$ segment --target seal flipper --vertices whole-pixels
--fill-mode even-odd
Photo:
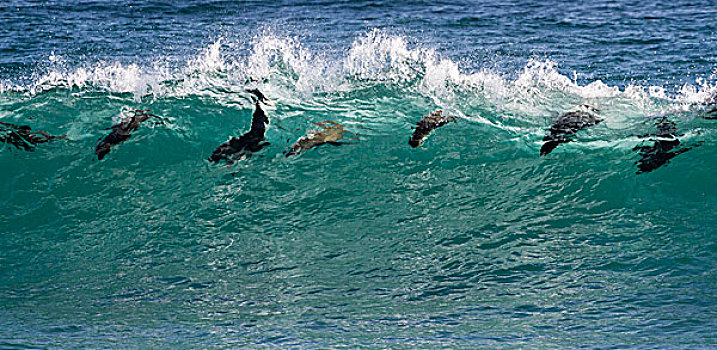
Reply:
[[[108,146],[101,146],[103,147],[98,146],[96,149],[95,154],[97,155],[98,159],[98,160],[102,160],[110,151],[110,147]]]
[[[34,151],[36,145],[33,143],[24,136],[27,136],[14,131],[11,132],[12,137],[8,142],[17,148],[15,149],[19,149],[21,148],[26,151]],[[29,126],[28,128],[27,130],[29,130]],[[21,129],[24,130],[26,129]]]
[[[694,147],[687,147],[680,149],[681,150],[671,152],[671,157],[669,158],[672,158],[678,155],[686,152],[692,149]]]
[[[270,143],[265,141],[263,141],[249,148],[250,151],[253,152],[258,152],[264,148],[265,147],[270,145]]]
[[[542,146],[540,150],[540,156],[543,156],[549,154],[561,143],[554,140],[550,140],[550,141],[545,142]]]
[[[253,88],[255,89],[246,89],[245,91],[250,93],[254,95],[258,100],[259,101],[263,103],[268,105],[269,103],[267,102],[269,102],[265,95],[257,88]]]
[[[566,143],[572,141],[569,139],[552,139],[548,138],[548,140],[543,139],[546,141],[542,146],[540,150],[540,156],[544,156],[550,153],[559,145],[563,143]]]

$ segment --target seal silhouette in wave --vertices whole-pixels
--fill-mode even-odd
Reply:
[[[676,124],[665,117],[661,117],[655,122],[656,131],[644,136],[651,136],[652,146],[636,146],[633,150],[638,151],[640,155],[640,159],[636,162],[638,169],[637,174],[650,172],[668,163],[673,158],[693,148],[688,147],[677,149],[681,143],[678,137],[683,135],[678,134]]]
[[[347,132],[342,125],[333,121],[328,120],[318,123],[313,123],[311,124],[318,127],[318,129],[309,130],[306,135],[298,139],[289,149],[285,154],[286,157],[299,154],[312,148],[326,144],[330,144],[336,146],[343,144],[347,142],[340,142],[344,137],[345,133]]]
[[[456,122],[457,120],[455,116],[443,114],[443,110],[437,110],[432,112],[427,116],[425,116],[417,123],[414,131],[408,142],[411,147],[416,148],[422,145],[429,136],[433,130],[446,125],[451,122]]]
[[[55,136],[43,131],[32,131],[31,127],[26,125],[18,125],[5,122],[0,122],[0,142],[1,142],[13,145],[17,149],[22,149],[26,151],[33,151],[36,145],[60,139],[64,139],[66,135]]]
[[[232,137],[226,142],[217,147],[214,151],[209,160],[216,163],[222,160],[232,163],[238,158],[246,158],[250,157],[252,153],[257,152],[270,144],[265,141],[265,136],[266,126],[270,121],[261,107],[261,103],[267,101],[264,95],[258,89],[246,90],[255,95],[254,101],[255,105],[255,110],[253,113],[250,130],[239,137]]]
[[[149,113],[149,110],[132,110],[133,114],[127,118],[109,128],[111,130],[110,134],[103,138],[96,146],[95,153],[100,161],[110,152],[111,148],[127,140],[131,137],[131,132],[137,130],[140,124],[151,118],[163,119],[156,115]]]
[[[553,121],[547,135],[542,139],[545,141],[540,150],[540,155],[543,156],[549,154],[559,145],[573,141],[572,136],[579,131],[599,124],[603,120],[598,116],[599,110],[591,106],[585,105],[580,105],[578,110],[568,112],[558,116]]]

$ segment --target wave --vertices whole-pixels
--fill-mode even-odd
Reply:
[[[660,86],[645,86],[629,84],[623,88],[608,85],[598,79],[585,85],[579,85],[576,72],[570,77],[560,72],[556,63],[549,60],[530,60],[518,73],[500,72],[487,68],[470,71],[461,68],[459,63],[443,56],[433,48],[409,44],[408,38],[375,29],[361,35],[338,57],[304,48],[300,40],[294,37],[282,36],[266,30],[251,38],[248,53],[237,54],[230,49],[238,44],[219,38],[177,68],[159,59],[150,64],[107,62],[97,62],[81,67],[67,67],[63,59],[53,53],[48,59],[50,68],[25,85],[5,81],[0,86],[0,93],[14,92],[34,95],[55,89],[75,90],[79,93],[97,91],[131,95],[136,102],[167,97],[208,96],[224,99],[235,99],[236,93],[249,86],[258,86],[280,104],[293,105],[306,104],[311,98],[354,95],[364,98],[378,98],[364,93],[373,89],[382,89],[399,96],[414,96],[426,99],[436,107],[445,109],[463,118],[510,130],[535,127],[535,120],[566,110],[577,104],[588,103],[604,110],[619,125],[625,118],[681,111],[686,112],[717,91],[714,76],[670,90]]]

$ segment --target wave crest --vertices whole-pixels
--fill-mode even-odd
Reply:
[[[220,38],[210,44],[177,68],[160,61],[148,65],[99,62],[76,68],[65,68],[61,59],[53,53],[49,58],[51,69],[24,86],[5,81],[0,84],[0,93],[12,91],[35,94],[52,89],[77,89],[81,92],[99,90],[115,93],[131,93],[136,101],[148,96],[155,98],[195,95],[206,95],[228,98],[248,85],[259,86],[277,100],[289,103],[299,102],[314,94],[348,93],[366,88],[382,86],[404,94],[413,94],[427,98],[436,105],[468,118],[480,118],[481,111],[491,111],[503,118],[533,118],[582,103],[624,107],[644,114],[657,113],[676,108],[688,109],[690,105],[703,101],[717,90],[717,85],[708,83],[715,78],[698,80],[696,85],[684,85],[671,97],[663,87],[629,84],[625,87],[609,86],[599,79],[584,85],[578,84],[576,71],[572,78],[560,72],[556,63],[548,60],[531,60],[511,79],[510,74],[485,68],[475,71],[462,70],[459,63],[438,53],[435,49],[410,44],[408,38],[375,29],[358,36],[339,57],[306,49],[298,38],[282,36],[266,30],[251,39],[248,51],[241,54],[234,53],[230,48],[238,45]]]

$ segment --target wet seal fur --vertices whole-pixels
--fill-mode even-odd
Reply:
[[[255,111],[253,112],[250,130],[238,138],[232,137],[226,142],[217,147],[208,160],[216,163],[222,160],[232,163],[237,156],[246,158],[250,157],[252,153],[257,152],[269,144],[265,139],[266,124],[269,124],[269,120],[262,108],[260,102],[266,103],[267,99],[258,89],[246,90],[256,96],[254,100],[255,106]]]
[[[132,110],[133,115],[110,127],[112,131],[96,145],[95,153],[100,161],[110,152],[111,148],[129,139],[131,136],[130,132],[134,131],[144,122],[151,118],[156,118],[161,120],[162,118],[156,115],[149,113],[150,110]]]
[[[306,135],[298,139],[289,149],[285,154],[286,157],[299,154],[310,149],[311,148],[320,146],[325,144],[329,144],[337,146],[346,143],[344,142],[338,142],[343,139],[346,132],[347,132],[342,125],[333,121],[327,120],[325,121],[311,124],[318,127],[318,129],[308,131]]]
[[[677,133],[676,124],[665,117],[661,117],[655,122],[656,131],[644,136],[653,136],[650,140],[654,142],[652,146],[636,146],[633,150],[639,152],[641,158],[636,162],[638,169],[637,174],[650,172],[668,163],[674,157],[693,148],[687,147],[675,150],[680,144],[678,137],[683,136]]]
[[[36,145],[52,141],[66,138],[66,135],[54,136],[42,131],[32,131],[31,127],[26,125],[17,125],[0,121],[0,142],[12,144],[17,149],[22,149],[26,151],[33,151]]]
[[[437,110],[432,112],[428,116],[424,116],[416,125],[415,130],[409,140],[409,145],[414,148],[420,147],[428,137],[432,131],[451,122],[457,122],[457,117],[449,115],[444,115],[442,110]]]
[[[577,132],[586,128],[595,126],[604,120],[598,116],[599,110],[589,105],[580,105],[578,110],[567,112],[555,118],[548,130],[548,134],[542,139],[545,141],[540,150],[540,157],[551,153],[559,144],[566,143],[573,141],[570,137]]]

